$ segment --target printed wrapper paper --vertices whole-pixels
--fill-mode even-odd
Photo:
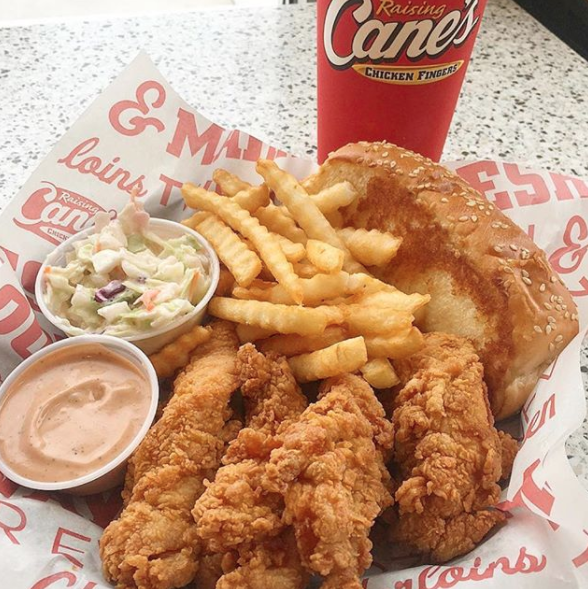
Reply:
[[[185,180],[212,187],[212,171],[222,166],[250,181],[259,181],[253,166],[259,157],[279,159],[279,163],[301,179],[316,167],[310,160],[293,157],[242,132],[222,128],[204,118],[180,98],[146,56],[141,54],[96,100],[54,148],[0,216],[0,379],[5,378],[19,361],[61,336],[42,318],[34,299],[34,281],[42,260],[59,242],[90,225],[97,210],[119,211],[128,200],[129,194],[136,187],[152,215],[178,220],[188,216],[178,189]],[[579,365],[580,334],[543,376],[521,415],[524,438],[502,506],[511,512],[508,524],[468,555],[445,566],[430,566],[386,572],[378,556],[386,551],[378,546],[375,565],[364,585],[370,589],[428,589],[461,586],[546,589],[554,587],[588,587],[588,492],[580,485],[567,460],[564,446],[567,436],[581,425],[586,411]],[[0,586],[15,589],[104,589],[109,587],[101,575],[97,544],[103,527],[115,516],[120,506],[119,490],[87,498],[74,498],[64,494],[35,492],[18,486],[0,475]],[[483,161],[449,164],[523,228],[547,252],[553,265],[577,299],[583,333],[588,319],[588,184],[580,179],[542,171],[529,171],[515,164]]]

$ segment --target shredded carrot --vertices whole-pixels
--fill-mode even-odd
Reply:
[[[154,301],[158,294],[158,291],[154,289],[144,292],[136,301],[142,303],[145,307],[147,311],[152,311],[155,307]]]
[[[189,290],[189,300],[191,301],[194,294],[196,290],[197,285],[200,278],[200,273],[196,270],[195,273],[192,279]]]
[[[44,274],[49,274],[51,271],[51,267],[45,267],[44,272]]]

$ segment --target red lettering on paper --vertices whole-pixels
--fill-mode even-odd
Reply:
[[[11,285],[6,285],[0,288],[0,315],[4,315],[0,320],[0,335],[5,335],[14,332],[30,320],[30,325],[21,333],[11,341],[11,347],[22,359],[27,358],[35,351],[52,342],[51,338],[39,325],[32,312],[27,299],[18,289]]]
[[[167,206],[173,190],[174,188],[181,189],[183,183],[167,176],[161,173],[160,179],[164,184],[164,189],[160,198],[160,204],[163,206]]]
[[[570,188],[570,184],[575,190],[577,195],[581,198],[588,198],[588,185],[583,180],[576,178],[554,173],[551,173],[550,176],[555,187],[555,195],[558,200],[570,200],[576,198]]]
[[[202,164],[205,165],[213,163],[217,149],[223,133],[223,129],[217,125],[213,123],[201,133],[198,131],[194,114],[179,107],[177,116],[178,120],[173,138],[166,148],[167,153],[179,158],[187,142],[191,157],[195,156],[200,150],[204,148],[204,154],[202,158]]]
[[[584,565],[584,564],[588,563],[588,546],[584,551],[574,558],[573,557],[572,562],[576,568],[580,568],[579,567]],[[588,532],[587,530],[583,530],[584,535],[588,536]]]
[[[22,509],[15,505],[6,501],[0,500],[0,514],[6,512],[6,509],[2,509],[2,505],[13,511],[12,515],[16,514],[19,520],[17,524],[15,525],[5,521],[4,517],[0,517],[0,528],[12,543],[18,546],[20,543],[13,532],[17,532],[21,531],[26,527],[27,519],[25,513]]]
[[[104,164],[102,157],[94,155],[89,156],[90,153],[99,146],[100,141],[97,137],[93,137],[84,141],[74,148],[66,157],[59,159],[57,163],[62,164],[69,168],[77,171],[82,174],[90,174],[97,178],[100,182],[110,185],[116,182],[116,186],[121,190],[129,194],[136,191],[138,196],[144,196],[147,192],[143,186],[144,174],[132,179],[132,175],[130,171],[122,167],[117,165],[121,158],[117,156],[111,159],[110,163]]]
[[[2,250],[6,256],[7,260],[14,271],[18,270],[17,269],[19,256],[14,252],[13,252],[2,246],[0,246],[0,250]]]
[[[65,587],[70,587],[76,583],[77,579],[73,573],[64,571],[64,572],[55,573],[48,576],[36,582],[30,589],[45,589],[50,586],[62,580],[68,581]]]
[[[216,154],[214,158],[215,161],[220,157],[223,151],[226,151],[226,157],[233,159],[240,159],[242,151],[239,146],[240,131],[234,130],[230,132],[228,137],[220,148]]]
[[[550,491],[547,482],[544,487],[539,487],[533,478],[533,474],[539,465],[541,461],[538,459],[526,468],[523,474],[523,483],[511,501],[505,501],[498,505],[500,509],[509,510],[514,507],[532,505],[544,513],[549,516],[555,502],[555,498]]]
[[[72,555],[65,551],[74,552],[80,554],[85,554],[85,550],[64,544],[62,542],[63,537],[67,535],[74,539],[89,543],[92,541],[90,537],[85,536],[76,532],[59,527],[55,536],[51,551],[52,554],[59,554],[66,557],[72,564],[83,569],[83,563]]]
[[[72,496],[59,493],[50,493],[39,491],[31,491],[30,493],[23,495],[23,497],[43,502],[47,502],[48,500],[52,500],[59,504],[62,508],[75,514],[80,515],[75,506]]]
[[[137,101],[125,100],[118,102],[112,106],[109,112],[109,120],[113,128],[122,135],[129,136],[135,136],[140,134],[149,126],[155,127],[158,133],[162,132],[166,126],[158,119],[154,117],[143,117],[135,115],[128,119],[128,126],[123,125],[121,121],[121,115],[127,111],[138,112],[143,115],[147,115],[151,109],[158,109],[165,103],[166,97],[166,92],[162,85],[155,81],[152,80],[144,82],[138,86],[135,96]],[[148,102],[145,95],[149,94],[152,98]]]
[[[500,176],[500,172],[496,163],[492,161],[480,161],[460,167],[456,171],[459,175],[477,190],[487,196],[496,188],[495,182],[490,178]],[[497,207],[502,210],[512,208],[512,203],[507,192],[499,192],[494,195],[494,202]],[[484,175],[487,179],[485,180],[481,179]]]
[[[103,493],[85,497],[86,503],[92,515],[92,521],[104,529],[114,518],[122,506],[122,500],[119,493],[108,495]]]
[[[531,186],[533,191],[515,190],[514,195],[518,202],[519,206],[524,206],[540,204],[550,201],[550,193],[543,179],[539,174],[529,173],[522,174],[517,164],[511,164],[505,163],[503,166],[507,177],[514,186]]]
[[[518,574],[531,574],[541,572],[545,567],[548,559],[543,555],[537,556],[530,554],[524,546],[519,549],[516,561],[512,562],[509,557],[503,556],[485,565],[480,557],[475,558],[471,567],[459,566],[453,566],[449,567],[436,565],[429,566],[423,569],[416,580],[416,588],[421,589],[449,589],[462,583],[468,583],[494,578],[497,572],[512,576]],[[407,579],[395,582],[394,589],[412,589],[415,585],[412,579]]]
[[[550,263],[558,273],[567,274],[575,272],[581,265],[588,250],[588,225],[585,219],[579,215],[575,215],[569,219],[564,232],[563,238],[564,246],[556,250],[549,258]],[[583,296],[588,295],[588,277],[584,276],[578,280],[582,290],[570,290],[571,294],[575,296]]]
[[[261,156],[262,142],[254,137],[249,135],[248,143],[242,157],[246,161],[257,161]]]
[[[18,488],[18,486],[4,475],[0,472],[0,494],[6,498],[10,498]]]
[[[287,154],[286,152],[273,147],[270,147],[267,154],[266,159],[271,160],[273,160],[280,157],[284,157],[288,155]]]
[[[534,436],[544,425],[548,419],[552,419],[556,415],[555,394],[552,394],[543,405],[540,410],[536,412],[528,423],[528,425],[526,429],[523,443]]]

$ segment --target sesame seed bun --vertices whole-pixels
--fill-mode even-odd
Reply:
[[[360,196],[357,202],[341,210],[344,225],[388,231],[404,239],[398,254],[387,267],[372,270],[376,275],[406,292],[430,293],[432,300],[417,318],[417,324],[424,332],[440,331],[469,337],[476,348],[484,365],[492,410],[497,419],[507,417],[520,409],[534,388],[540,375],[578,332],[577,309],[569,292],[549,264],[545,255],[522,230],[456,174],[424,157],[391,144],[362,142],[348,145],[331,154],[318,172],[304,182],[310,194],[344,180],[353,183]]]

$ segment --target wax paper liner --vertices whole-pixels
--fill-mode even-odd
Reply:
[[[21,360],[61,335],[42,318],[34,299],[34,280],[42,260],[60,241],[90,225],[97,210],[120,211],[134,188],[138,189],[151,215],[178,220],[188,215],[178,189],[185,180],[212,187],[212,170],[222,166],[251,181],[259,181],[253,166],[259,157],[275,159],[300,179],[317,167],[312,161],[292,156],[245,133],[222,128],[203,117],[177,95],[146,55],[141,54],[94,102],[52,150],[0,216],[0,379],[5,378]],[[521,412],[521,422],[524,438],[502,506],[512,514],[507,524],[469,554],[445,566],[418,567],[390,572],[385,545],[376,546],[375,563],[363,584],[370,589],[424,589],[473,586],[487,588],[588,587],[588,492],[580,485],[567,460],[564,445],[567,436],[581,425],[586,409],[579,367],[580,334],[541,378],[538,387]],[[97,544],[102,529],[120,509],[119,491],[78,499],[64,494],[35,492],[18,486],[0,474],[0,586],[15,589],[103,589],[109,587],[101,575]],[[577,299],[583,334],[588,318],[588,186],[582,179],[536,170],[528,170],[514,163],[482,161],[448,163],[516,222],[548,253],[551,263]]]

